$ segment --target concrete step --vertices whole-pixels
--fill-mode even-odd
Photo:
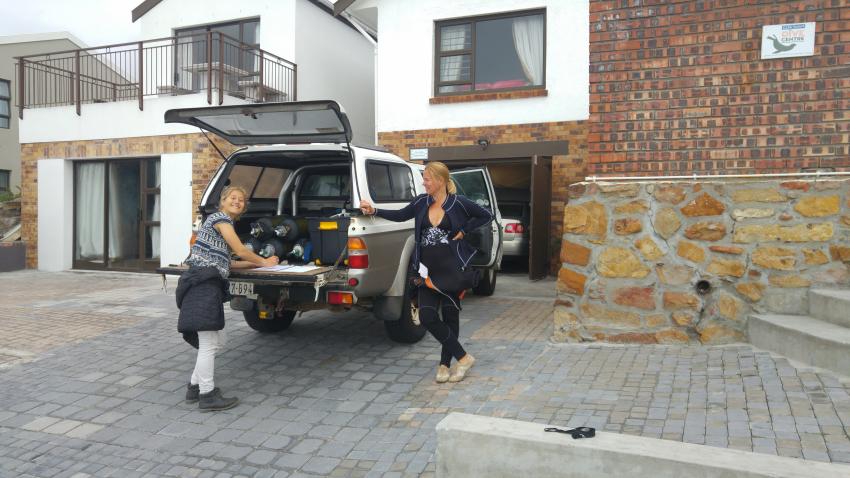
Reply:
[[[748,318],[748,332],[750,343],[759,348],[767,350],[810,365],[822,368],[850,377],[850,329],[825,321],[806,316],[755,314]]]
[[[812,289],[809,293],[809,313],[812,317],[839,325],[845,327],[850,327],[850,290],[836,290]]]

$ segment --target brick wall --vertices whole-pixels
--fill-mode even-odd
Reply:
[[[738,173],[798,171],[802,168],[847,168],[850,164],[850,4],[847,0],[787,1],[712,0],[658,1],[590,0],[590,131],[588,139],[588,174],[624,174]],[[816,22],[815,56],[760,61],[761,27],[765,24]]]
[[[193,153],[193,215],[197,208],[202,194],[209,180],[222,160],[219,155],[202,134],[174,135],[98,140],[45,143],[30,143],[21,145],[22,170],[22,209],[21,213],[22,231],[22,239],[27,243],[27,268],[37,268],[37,240],[38,236],[37,223],[38,208],[37,163],[38,159],[102,159],[147,157],[173,153]],[[226,156],[234,149],[230,144],[210,135]]]
[[[558,254],[562,232],[563,211],[568,199],[568,186],[573,183],[585,179],[585,159],[587,152],[587,121],[567,121],[562,122],[454,128],[384,132],[378,133],[378,143],[399,156],[409,160],[409,148],[420,148],[474,145],[479,137],[488,137],[493,144],[499,144],[541,141],[568,141],[569,155],[553,156],[552,201],[552,213],[550,241],[551,271],[556,274],[559,267]]]

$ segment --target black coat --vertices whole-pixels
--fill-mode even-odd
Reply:
[[[215,331],[222,330],[225,324],[223,302],[230,300],[228,281],[221,276],[217,268],[213,267],[200,267],[192,266],[180,276],[176,292],[176,299],[177,305],[180,310],[178,322],[178,332],[182,333],[185,340],[197,349],[198,345],[197,331]]]
[[[495,217],[490,211],[461,195],[449,194],[442,205],[451,228],[449,238],[453,238],[459,232],[469,232],[490,223]],[[421,238],[423,225],[428,221],[428,209],[434,201],[429,194],[420,194],[401,210],[394,210],[378,209],[375,215],[392,221],[399,222],[415,218],[414,236],[415,246],[410,268],[415,272],[421,258]],[[452,241],[452,251],[457,265],[464,270],[477,250],[464,239],[457,241]]]

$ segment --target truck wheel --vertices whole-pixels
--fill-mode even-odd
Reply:
[[[477,286],[473,288],[473,292],[477,295],[484,296],[492,296],[496,287],[497,271],[492,268],[484,270]]]
[[[426,330],[424,326],[414,324],[412,319],[410,299],[407,299],[402,307],[402,315],[398,320],[388,321],[384,321],[385,330],[389,338],[395,342],[412,344],[418,342],[424,337]]]
[[[395,342],[412,344],[416,343],[422,339],[426,332],[426,328],[421,325],[417,325],[413,323],[411,307],[411,285],[408,279],[405,284],[401,316],[398,320],[385,320],[384,324],[386,332],[389,338]]]
[[[297,311],[286,310],[279,314],[276,313],[274,318],[268,319],[260,319],[256,305],[250,311],[243,311],[243,315],[248,325],[254,330],[263,333],[270,333],[279,332],[287,329],[292,323]]]

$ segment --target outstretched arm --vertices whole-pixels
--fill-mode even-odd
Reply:
[[[361,200],[360,207],[363,213],[369,215],[375,215],[396,222],[400,222],[408,220],[414,217],[415,211],[415,205],[422,197],[416,197],[402,209],[398,210],[376,209],[368,200]]]

